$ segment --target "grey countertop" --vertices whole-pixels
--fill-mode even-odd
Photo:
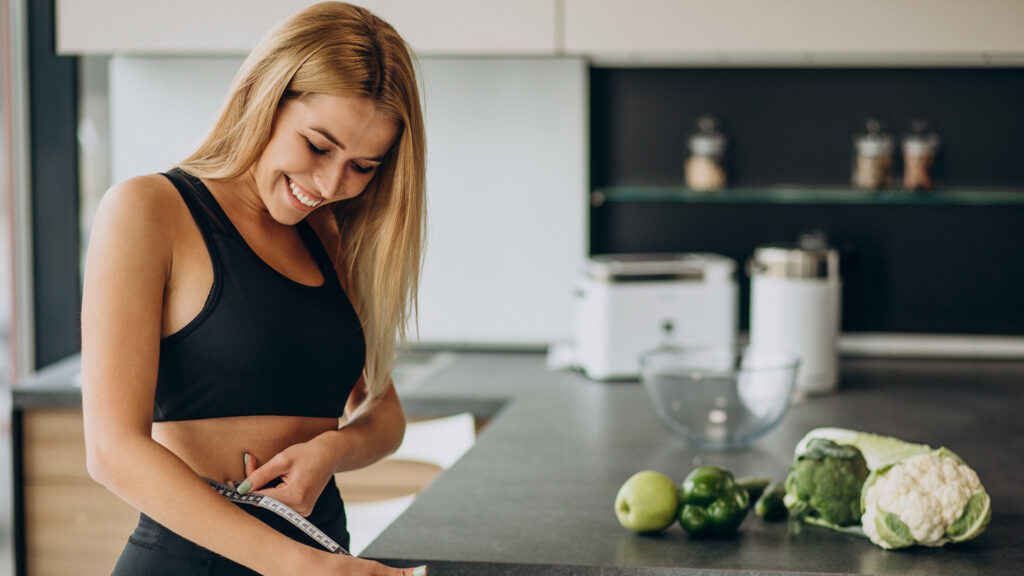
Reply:
[[[427,381],[402,395],[408,412],[448,413],[465,410],[491,417],[472,450],[423,491],[406,511],[361,554],[397,565],[429,564],[434,575],[469,574],[740,574],[1019,575],[1024,565],[1024,504],[1019,486],[1024,474],[1024,420],[1020,417],[1024,387],[1024,362],[972,361],[844,360],[839,393],[794,404],[779,427],[746,450],[726,453],[703,452],[667,432],[657,421],[642,388],[636,382],[599,383],[572,372],[546,370],[543,355],[523,353],[461,353]],[[795,444],[809,429],[820,426],[850,427],[951,448],[974,467],[992,498],[993,518],[988,530],[977,540],[945,548],[884,551],[864,539],[809,526],[791,537],[784,523],[765,523],[751,513],[735,539],[691,540],[676,524],[658,536],[639,536],[620,528],[611,507],[620,484],[638,469],[656,469],[680,480],[697,464],[719,464],[739,475],[785,476]],[[77,394],[64,377],[31,381],[14,390],[15,408],[76,405]]]

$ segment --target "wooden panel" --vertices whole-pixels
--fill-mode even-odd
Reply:
[[[388,500],[418,493],[437,477],[442,471],[441,467],[430,463],[392,458],[388,458],[363,469],[336,474],[336,480],[345,502],[363,502]]]
[[[79,410],[35,410],[25,413],[22,422],[27,576],[97,576],[109,574],[138,520],[138,512],[89,477],[87,473],[82,416]],[[390,458],[361,470],[338,474],[337,481],[346,501],[363,502],[387,500],[418,493],[441,473],[441,468],[430,463]],[[477,420],[477,431],[485,425],[486,420]]]
[[[62,576],[109,575],[122,549],[138,520],[138,512],[99,485],[89,486],[54,484],[35,482],[25,486],[25,527],[27,560],[28,575]]]
[[[24,463],[24,476],[27,481],[63,479],[67,481],[76,480],[87,481],[98,487],[87,474],[82,413],[77,410],[33,410],[25,414],[23,419]]]
[[[26,558],[28,576],[82,576],[110,574],[122,549],[138,520],[138,512],[89,477],[86,468],[82,414],[77,410],[36,410],[25,413],[22,419]]]

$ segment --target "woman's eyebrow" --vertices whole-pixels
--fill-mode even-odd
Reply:
[[[326,138],[336,146],[342,150],[346,150],[346,147],[327,130],[319,127],[311,126],[310,129],[320,134]]]
[[[322,135],[341,150],[346,150],[345,145],[336,138],[327,130],[321,127],[311,126],[310,129]],[[366,160],[377,162],[383,162],[384,158],[383,156],[379,157],[366,158]]]

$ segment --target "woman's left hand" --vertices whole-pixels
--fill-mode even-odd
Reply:
[[[332,454],[312,440],[308,442],[293,445],[277,454],[264,464],[259,463],[254,455],[248,454],[245,458],[245,481],[237,485],[240,493],[256,492],[273,498],[288,506],[303,516],[309,516],[317,500],[334,473],[336,463],[332,458]],[[280,483],[270,487],[265,486],[276,479],[280,479]]]

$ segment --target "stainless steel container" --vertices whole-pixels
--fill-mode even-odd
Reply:
[[[793,244],[774,244],[758,247],[748,262],[748,271],[751,281],[750,310],[750,340],[752,346],[781,349],[797,355],[801,361],[796,387],[797,393],[814,394],[834,391],[838,384],[838,343],[841,303],[841,284],[838,252],[829,247],[821,236],[808,236]]]

